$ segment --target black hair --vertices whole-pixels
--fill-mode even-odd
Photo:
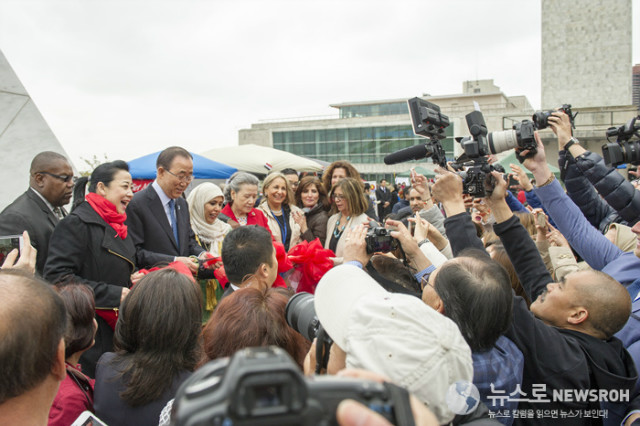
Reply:
[[[453,261],[443,264],[439,269],[435,278],[434,288],[444,305],[444,314],[457,324],[466,341],[474,352],[481,352],[491,349],[499,337],[506,332],[512,320],[513,295],[509,277],[505,269],[499,264],[491,259],[486,252],[475,249],[465,250]]]
[[[176,146],[172,146],[163,150],[158,156],[156,162],[156,168],[161,167],[166,170],[169,170],[174,159],[179,156],[190,159],[193,159],[193,156],[185,149],[181,147]]]
[[[81,177],[76,181],[73,194],[74,195],[73,210],[84,201],[86,189],[87,190],[92,193],[96,192],[97,183],[101,182],[105,185],[108,186],[118,172],[122,170],[129,172],[129,166],[125,161],[119,160],[114,160],[116,161],[104,163],[95,168],[90,177],[85,176]],[[88,189],[86,187],[89,182]]]
[[[33,159],[30,166],[30,172],[31,174],[43,171],[53,163],[57,161],[62,161],[68,163],[68,159],[62,155],[56,152],[50,151],[45,151],[37,154]]]
[[[230,282],[237,285],[241,283],[248,277],[256,272],[261,264],[265,263],[271,265],[274,247],[272,241],[269,231],[262,227],[255,225],[242,226],[231,231],[223,240],[221,257],[225,268],[226,275]]]
[[[283,175],[294,175],[292,174],[298,175],[298,172],[294,169],[290,168],[286,168],[280,171]]]
[[[158,399],[170,388],[175,378],[185,371],[193,371],[201,357],[200,333],[201,329],[201,294],[199,286],[186,276],[172,269],[162,269],[148,274],[135,285],[122,303],[114,335],[114,347],[117,351],[112,363],[115,367],[122,366],[122,376],[125,380],[124,389],[119,395],[126,403],[134,407],[146,404]]]

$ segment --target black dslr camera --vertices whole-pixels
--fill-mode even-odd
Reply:
[[[602,146],[603,157],[606,164],[610,166],[616,167],[622,164],[629,163],[633,165],[640,165],[640,115],[619,127],[612,127],[607,130],[606,135],[609,142]],[[616,142],[611,142],[609,137],[617,137]],[[636,139],[631,140],[635,135]]]
[[[541,130],[546,128],[549,126],[548,119],[552,114],[556,110],[548,110],[544,111],[537,111],[533,114],[532,118],[533,122],[537,129]],[[576,129],[575,128],[574,120],[578,113],[572,114],[571,105],[569,104],[565,104],[557,110],[563,112],[569,116],[572,128]]]
[[[415,425],[407,391],[392,384],[326,376],[306,380],[299,368],[283,349],[273,346],[239,350],[233,357],[211,361],[198,370],[182,384],[176,395],[173,405],[171,424],[176,426],[229,425],[239,426],[246,425],[337,425],[335,414],[338,404],[345,399],[353,399],[362,403],[397,425]]]
[[[473,111],[465,116],[472,137],[466,137],[458,140],[464,150],[464,154],[457,159],[456,163],[453,167],[463,179],[463,192],[477,198],[485,197],[487,194],[491,194],[495,185],[495,180],[491,174],[495,168],[489,163],[487,157],[490,153],[489,147],[487,141],[487,128],[481,111]]]
[[[450,125],[448,116],[442,114],[439,106],[418,97],[407,100],[412,122],[413,130],[415,134],[429,139],[425,144],[421,144],[400,150],[386,156],[384,159],[385,164],[395,164],[412,160],[418,160],[431,157],[434,164],[438,164],[442,167],[446,167],[446,159],[445,152],[440,140],[445,138],[445,128]]]
[[[367,254],[372,254],[377,252],[386,253],[396,250],[399,245],[398,241],[390,235],[390,231],[384,227],[374,226],[375,227],[370,227],[365,238]]]

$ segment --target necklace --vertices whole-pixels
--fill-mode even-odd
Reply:
[[[347,216],[345,221],[341,229],[340,230],[339,223],[340,225],[340,220],[337,221],[334,230],[333,234],[336,239],[339,239],[342,234],[343,233],[347,223],[349,222],[350,218],[350,216]]]
[[[247,225],[248,216],[239,216],[238,218],[237,216],[238,222],[241,226],[243,226]]]

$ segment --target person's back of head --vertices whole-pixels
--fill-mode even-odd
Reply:
[[[507,273],[503,267],[483,254],[475,254],[473,250],[466,250],[459,257],[445,263],[438,269],[434,281],[434,289],[442,301],[445,315],[452,319],[459,327],[465,339],[473,351],[485,351],[490,349],[501,335],[507,330],[511,322],[513,300],[511,284]]]
[[[232,284],[239,285],[252,276],[257,273],[262,264],[277,268],[277,265],[273,265],[273,261],[275,257],[275,251],[269,231],[262,227],[254,225],[250,225],[237,228],[228,233],[223,242],[221,255],[227,277]],[[273,281],[267,285],[272,285]]]
[[[259,288],[248,287],[236,291],[221,301],[203,330],[204,362],[223,357],[231,356],[237,351],[246,347],[275,345],[285,349],[301,367],[310,344],[297,332],[287,324],[285,317],[285,308],[289,298],[285,290],[276,288]]]
[[[144,405],[160,397],[171,385],[173,380],[183,371],[193,371],[200,357],[201,349],[199,342],[199,336],[201,329],[201,296],[199,287],[186,276],[172,269],[164,269],[147,274],[134,286],[123,302],[114,335],[114,347],[117,351],[115,362],[124,362],[124,376],[129,377],[125,390],[120,395],[130,406]]]
[[[67,326],[64,337],[65,343],[65,358],[68,358],[77,353],[85,350],[93,346],[95,333],[97,328],[95,321],[95,308],[94,293],[92,288],[82,284],[72,283],[70,284],[63,284],[56,286],[57,293],[63,301],[67,312]]]
[[[4,271],[0,272],[0,299],[2,303],[0,310],[0,411],[4,404],[37,389],[42,385],[49,385],[47,391],[48,406],[38,406],[39,401],[26,401],[31,405],[30,409],[35,415],[40,412],[48,413],[51,404],[58,388],[58,382],[65,378],[63,337],[66,327],[66,312],[63,302],[47,283],[15,270]]]
[[[530,304],[530,300],[523,287],[520,281],[513,265],[502,243],[498,239],[498,242],[494,242],[487,246],[487,250],[490,254],[492,259],[501,265],[506,271],[509,277],[511,285],[516,294],[524,299],[528,307]]]

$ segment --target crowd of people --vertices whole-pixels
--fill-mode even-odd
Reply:
[[[485,199],[473,199],[463,193],[462,177],[451,169],[438,168],[434,181],[413,172],[410,186],[392,186],[382,179],[373,191],[349,162],[336,160],[319,176],[288,169],[269,173],[262,182],[252,174],[237,171],[222,187],[208,181],[194,186],[192,154],[180,147],[170,147],[158,154],[156,180],[134,195],[128,165],[121,160],[101,164],[88,176],[76,180],[67,158],[50,151],[37,154],[31,164],[29,189],[0,213],[0,235],[24,234],[23,251],[8,254],[0,273],[0,423],[69,425],[86,410],[110,425],[171,424],[177,389],[203,365],[250,347],[274,345],[286,351],[304,375],[324,374],[392,382],[410,392],[415,424],[617,424],[640,422],[640,383],[636,367],[640,361],[640,192],[573,137],[568,116],[555,111],[548,121],[558,140],[565,189],[549,169],[540,139],[535,153],[520,152],[533,181],[518,164],[511,167],[519,191],[512,195],[502,175],[493,171],[495,186]],[[322,327],[316,340],[287,323],[287,302],[301,289],[313,293],[314,312]],[[338,424],[389,424],[373,408],[346,399],[337,407]],[[396,241],[379,252],[371,249],[371,241],[381,234]],[[64,209],[74,195],[71,212]]]

